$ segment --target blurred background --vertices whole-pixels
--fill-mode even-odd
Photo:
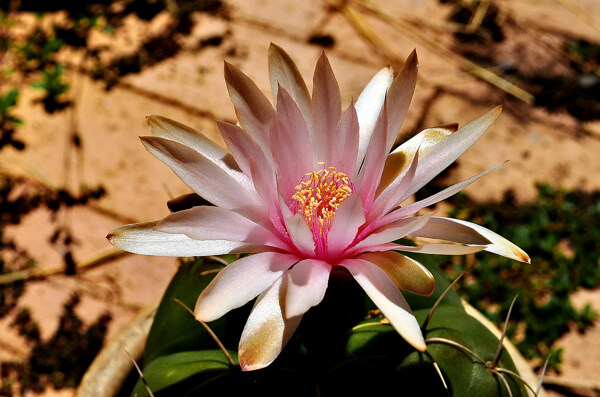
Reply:
[[[427,127],[456,122],[462,125],[500,103],[505,110],[489,132],[452,166],[420,193],[430,194],[507,159],[509,163],[434,210],[438,213],[475,221],[509,238],[533,257],[529,266],[484,253],[460,258],[436,257],[452,278],[475,260],[479,264],[457,287],[463,296],[497,324],[502,324],[513,297],[519,294],[507,333],[538,373],[549,356],[547,383],[552,395],[600,396],[600,164],[600,2],[593,0],[355,0],[342,1],[244,0],[0,0],[0,396],[70,396],[98,350],[142,311],[158,301],[179,263],[174,259],[123,254],[109,246],[104,237],[111,228],[127,223],[159,219],[167,214],[166,200],[189,191],[169,169],[146,152],[137,137],[148,133],[144,117],[156,113],[190,125],[221,143],[214,120],[236,120],[223,79],[223,59],[240,67],[270,97],[266,55],[270,41],[282,46],[293,57],[311,89],[314,63],[325,49],[338,79],[345,104],[351,103],[376,71],[390,64],[398,71],[407,55],[416,47],[420,63],[420,76],[412,105],[398,137],[398,143]]]

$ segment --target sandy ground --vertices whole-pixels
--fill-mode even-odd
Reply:
[[[434,1],[401,0],[376,2],[398,18],[426,22],[427,41],[410,35],[368,14],[360,14],[383,42],[374,47],[342,13],[329,12],[321,1],[228,0],[230,20],[199,14],[192,34],[186,38],[184,49],[175,56],[128,77],[107,93],[99,83],[72,72],[73,92],[79,92],[76,109],[50,117],[30,101],[38,94],[25,90],[16,113],[28,121],[19,133],[29,147],[23,154],[6,148],[2,153],[2,169],[40,181],[51,186],[103,185],[109,194],[95,205],[60,212],[58,220],[75,232],[77,239],[75,258],[79,261],[109,245],[104,238],[109,229],[127,222],[158,219],[168,214],[165,201],[188,190],[169,169],[145,151],[137,136],[148,134],[144,116],[155,113],[181,121],[218,140],[214,119],[235,120],[223,79],[224,58],[241,68],[270,96],[266,55],[270,41],[284,47],[298,63],[310,89],[313,66],[322,49],[306,41],[314,33],[332,35],[336,45],[327,52],[339,82],[345,103],[349,103],[379,68],[403,58],[416,46],[419,55],[421,80],[402,131],[413,132],[416,128],[455,122],[463,124],[503,101],[510,103],[489,132],[463,156],[450,178],[459,181],[506,159],[511,161],[466,191],[479,200],[499,198],[504,190],[512,187],[521,201],[534,198],[534,182],[547,181],[570,188],[600,189],[600,123],[580,123],[566,114],[552,115],[512,98],[508,99],[486,83],[464,74],[459,63],[432,47],[431,40],[443,47],[450,44],[449,34],[431,27],[443,22],[445,11]],[[29,282],[18,306],[30,308],[34,319],[42,324],[42,336],[47,338],[54,332],[61,308],[73,291],[84,296],[77,314],[90,323],[107,310],[113,314],[108,336],[112,337],[143,308],[159,299],[176,267],[175,259],[129,255],[73,277],[56,276],[44,281]],[[587,17],[559,1],[506,0],[502,3],[509,14],[517,16],[525,25],[592,39],[598,37],[598,28],[586,19],[600,16],[600,4],[593,0],[577,2]],[[562,377],[600,380],[600,327],[596,326],[583,336],[573,332],[558,343],[565,348]],[[47,241],[52,229],[48,212],[40,210],[28,216],[21,225],[8,232],[35,256],[40,266],[60,263],[60,253]],[[0,360],[24,358],[29,348],[7,325],[11,317],[0,320]],[[81,157],[68,145],[72,116],[83,141]],[[575,294],[578,305],[590,301],[600,312],[600,291]],[[149,34],[133,20],[116,36]],[[215,36],[224,37],[221,46],[196,49],[201,40]],[[71,391],[48,391],[46,395],[69,396]],[[590,132],[586,135],[575,135],[581,129]],[[100,43],[107,37],[97,36]]]

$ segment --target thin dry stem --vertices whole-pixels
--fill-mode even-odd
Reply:
[[[134,365],[140,377],[140,379],[145,387],[150,397],[154,397],[154,396],[147,382],[143,373],[135,360],[131,354],[126,350],[124,350],[126,354],[127,354]]]
[[[497,373],[497,376],[501,379],[505,386],[509,395],[509,397],[513,397],[512,391],[508,382],[505,377],[502,373]]]
[[[230,366],[237,366],[229,353],[218,337],[206,323],[202,321],[197,319],[193,311],[186,305],[178,299],[174,297],[174,301],[181,305],[184,309],[190,313],[206,330],[217,344],[229,362]]]
[[[483,360],[474,352],[468,348],[454,341],[444,338],[435,337],[433,338],[429,338],[424,341],[427,343],[438,343],[447,344],[456,347],[465,352],[469,354],[475,358],[484,365],[488,366],[487,365],[484,360]]]
[[[548,366],[550,358],[550,354],[548,354],[548,355],[544,363],[544,364],[536,392],[536,396],[538,394],[542,387],[546,373]]]
[[[534,395],[535,396],[537,396],[537,392],[518,374],[510,370],[498,367],[499,368],[495,368],[495,372],[505,373],[513,377],[523,383]]]
[[[424,333],[429,323],[431,318],[439,305],[445,297],[450,290],[454,287],[459,280],[475,266],[475,264],[472,264],[459,275],[455,279],[440,296],[435,303],[429,313],[421,328]]]
[[[446,382],[439,366],[431,354],[426,350],[424,353],[431,361],[437,373],[440,378],[448,396],[450,397],[450,392]]]
[[[63,264],[49,266],[37,267],[0,275],[0,285],[8,284],[23,280],[42,279],[57,274],[63,274],[66,270],[66,266]],[[76,264],[76,270],[78,271],[100,265],[122,256],[129,254],[128,252],[125,252],[113,247],[110,247],[100,250],[81,261]]]
[[[434,51],[457,64],[464,70],[515,97],[529,104],[533,104],[535,98],[532,94],[505,79],[499,75],[471,61],[465,57],[450,50],[441,42],[428,36],[414,27],[409,23],[396,15],[384,10],[378,6],[367,0],[354,0],[353,2],[363,10],[376,16],[385,22],[395,27],[405,35],[416,41],[420,42]],[[345,3],[340,9],[347,18],[349,14],[360,15],[349,4]],[[365,29],[357,26],[356,19],[348,18],[356,29]],[[396,56],[392,54],[387,54],[386,58],[395,60]],[[370,30],[372,35],[379,37],[371,27],[367,25]],[[370,39],[369,43],[374,43]],[[382,47],[380,51],[386,48]],[[362,20],[363,24],[367,23]]]
[[[504,325],[502,333],[499,339],[499,343],[493,360],[492,365],[494,368],[497,364],[502,350],[503,344],[503,340],[504,340],[509,320],[515,303],[518,296],[518,294],[516,294],[509,308]]]

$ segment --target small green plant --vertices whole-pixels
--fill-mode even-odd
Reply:
[[[44,96],[40,101],[44,106],[45,110],[49,113],[54,113],[55,111],[62,110],[70,105],[70,101],[64,99],[64,94],[69,90],[69,84],[64,82],[64,66],[61,64],[57,64],[56,66],[43,70],[42,80],[32,83],[33,87],[44,92]]]
[[[518,338],[518,347],[527,358],[539,358],[540,363],[552,352],[550,367],[556,369],[560,361],[560,349],[555,346],[556,341],[572,328],[582,332],[592,325],[596,315],[589,305],[581,309],[574,308],[569,295],[579,288],[597,288],[600,284],[600,273],[598,248],[600,241],[600,192],[587,192],[558,189],[546,184],[537,185],[538,195],[537,201],[525,204],[518,204],[510,190],[500,202],[477,203],[464,194],[457,195],[448,201],[454,205],[448,216],[471,220],[498,232],[517,244],[530,254],[532,261],[532,266],[519,266],[503,258],[484,254],[476,254],[477,265],[470,276],[459,284],[460,292],[491,319],[497,323],[502,321],[507,312],[515,293],[519,294],[507,333]],[[451,272],[459,273],[468,266],[466,258],[454,258],[451,264],[445,257],[437,257],[437,263]]]
[[[0,95],[0,149],[6,146],[11,146],[18,150],[22,150],[25,146],[23,142],[15,138],[14,136],[17,126],[23,125],[23,120],[16,116],[12,112],[14,107],[16,106],[19,95],[19,90],[15,88],[8,90],[4,95]]]

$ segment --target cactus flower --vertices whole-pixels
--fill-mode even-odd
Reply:
[[[323,300],[332,268],[345,267],[403,338],[421,352],[427,348],[421,331],[400,289],[427,296],[434,291],[434,277],[422,264],[400,253],[465,254],[485,250],[527,263],[530,259],[520,248],[486,228],[461,220],[417,214],[422,209],[451,196],[501,164],[422,200],[403,205],[406,200],[454,161],[486,131],[502,110],[495,108],[460,128],[428,128],[393,150],[394,143],[413,94],[417,76],[417,57],[413,51],[396,77],[389,66],[374,76],[355,101],[342,111],[339,87],[325,53],[318,60],[313,79],[312,96],[291,57],[275,44],[269,51],[269,71],[275,105],[271,104],[255,84],[237,68],[225,62],[225,79],[240,125],[217,122],[228,151],[189,127],[159,116],[147,117],[152,136],[140,138],[148,151],[171,168],[185,184],[209,203],[174,212],[162,220],[123,226],[112,230],[107,237],[114,246],[139,254],[171,256],[202,256],[235,253],[249,253],[222,269],[197,300],[195,315],[198,320],[209,322],[257,298],[241,336],[238,355],[243,371],[267,367],[278,355],[299,324],[303,314]],[[451,242],[409,246],[395,242],[404,237],[422,237]]]

